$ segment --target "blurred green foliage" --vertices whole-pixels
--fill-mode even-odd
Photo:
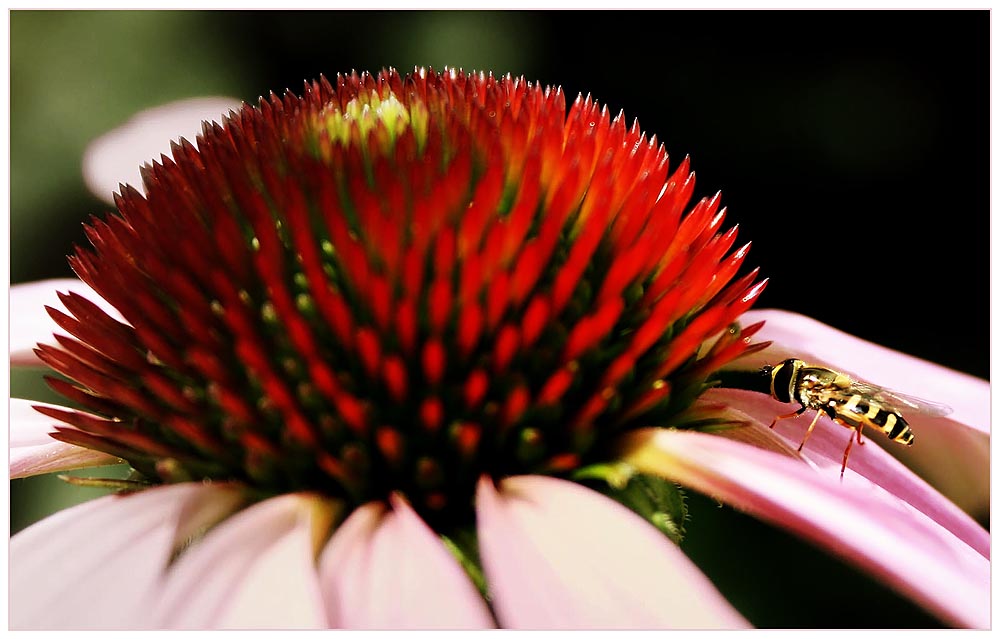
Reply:
[[[69,239],[85,218],[87,207],[96,214],[108,208],[86,192],[81,176],[81,157],[88,142],[124,121],[139,110],[181,98],[209,94],[238,95],[247,89],[248,73],[198,13],[123,11],[12,11],[11,16],[11,229],[17,240],[11,246],[12,282],[58,272],[64,265],[43,263],[69,253]]]

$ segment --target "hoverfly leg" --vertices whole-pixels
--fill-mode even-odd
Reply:
[[[769,428],[773,429],[776,423],[780,420],[794,417],[798,416],[802,414],[807,410],[805,406],[803,406],[798,410],[790,414],[776,416],[770,425]]]
[[[852,434],[849,439],[848,444],[845,450],[843,458],[842,467],[840,475],[842,481],[845,472],[847,463],[851,449],[856,438],[855,434]],[[860,436],[861,427],[860,423],[855,429],[857,432],[857,436]]]
[[[801,452],[806,442],[811,435],[818,420],[822,414],[822,411],[817,411],[815,416],[808,428],[803,439],[798,448],[798,452]]]

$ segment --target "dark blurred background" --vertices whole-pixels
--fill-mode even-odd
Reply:
[[[751,259],[772,282],[758,305],[797,311],[864,338],[986,378],[989,371],[989,11],[741,12],[644,11],[526,12],[406,11],[338,12],[16,12],[11,12],[11,281],[70,275],[63,256],[84,237],[79,223],[108,207],[86,191],[79,168],[85,144],[140,110],[177,99],[212,94],[252,100],[271,90],[300,89],[305,78],[393,66],[405,71],[416,65],[493,70],[563,87],[570,97],[586,92],[659,136],[676,163],[689,154],[698,175],[697,198],[720,190],[743,240],[753,239]],[[755,624],[788,627],[927,627],[935,622],[877,584],[778,531],[696,497],[687,550]],[[25,509],[32,500],[15,490],[11,505]]]
[[[69,274],[63,257],[83,236],[78,222],[107,208],[84,189],[79,161],[85,143],[142,109],[180,98],[216,93],[251,100],[271,90],[300,89],[304,80],[345,71],[421,65],[489,69],[563,87],[570,97],[587,92],[661,139],[676,162],[688,154],[698,175],[697,197],[721,189],[732,219],[754,244],[750,259],[771,281],[759,305],[799,311],[858,336],[983,377],[988,376],[989,16],[988,11],[739,12],[647,11],[523,12],[425,11],[321,12],[13,12],[11,16],[11,278],[15,282]]]

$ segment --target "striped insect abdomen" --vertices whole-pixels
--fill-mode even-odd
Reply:
[[[887,408],[877,401],[867,398],[860,394],[855,394],[841,407],[842,418],[846,418],[849,414],[853,419],[847,420],[855,423],[862,422],[866,425],[880,429],[891,440],[906,445],[912,445],[914,437],[905,419],[899,413],[894,410]]]

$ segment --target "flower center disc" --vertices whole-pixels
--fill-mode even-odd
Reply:
[[[419,70],[405,77],[392,70],[307,83],[303,97],[274,95],[204,128],[196,146],[182,139],[167,158],[143,170],[146,195],[129,186],[117,198],[118,214],[87,227],[91,248],[78,248],[70,260],[75,272],[121,312],[128,324],[117,322],[79,296],[62,297],[70,314],[52,313],[71,336],[39,350],[45,362],[74,381],[50,380],[55,388],[88,410],[49,412],[67,424],[55,437],[121,456],[156,482],[232,478],[269,493],[315,489],[361,503],[399,490],[430,520],[468,513],[478,477],[527,473],[565,474],[585,463],[606,459],[610,438],[636,426],[667,424],[701,392],[706,375],[746,350],[747,336],[727,329],[763,289],[754,272],[734,280],[748,247],[732,250],[736,229],[723,230],[718,196],[702,200],[683,216],[695,182],[686,160],[671,175],[663,148],[588,98],[578,98],[567,113],[563,92],[508,77]],[[700,348],[705,339],[722,333],[711,348]]]

